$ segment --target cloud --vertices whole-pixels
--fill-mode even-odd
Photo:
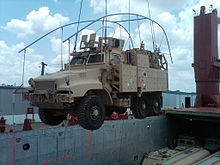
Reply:
[[[60,26],[69,21],[69,18],[67,17],[62,16],[62,15],[57,13],[53,15],[52,16],[48,7],[42,7],[37,10],[33,10],[26,16],[26,20],[12,19],[11,21],[6,24],[5,29],[18,35],[16,36],[19,37],[23,37],[25,36],[34,34],[39,35],[45,34],[45,33],[50,31]]]
[[[15,82],[18,86],[19,85],[23,82],[21,82],[22,78],[23,62],[23,54],[18,54],[18,50],[19,50],[24,47],[24,43],[20,43],[15,45],[7,45],[7,44],[4,40],[0,40],[0,75],[1,79],[0,80],[0,84],[4,83],[7,84],[13,85]],[[25,71],[25,75],[24,84],[27,85],[27,82],[30,77],[35,77],[39,75],[41,70],[39,67],[44,58],[44,57],[38,54],[36,54],[34,49],[27,48],[26,52]]]
[[[21,84],[23,68],[23,53],[18,54],[18,51],[22,49],[24,47],[24,43],[20,43],[15,45],[8,45],[4,40],[0,40],[0,84],[5,84],[14,85],[16,82],[16,86]],[[46,68],[45,73],[53,73],[61,69],[61,54],[60,50],[61,46],[61,38],[51,37],[50,40],[51,49],[54,55],[56,56],[51,57],[51,52],[48,52],[49,57],[46,58],[41,55],[37,54],[34,49],[30,48],[26,48],[25,72],[24,83],[27,87],[29,78],[34,77],[32,78],[39,76],[41,71],[41,62],[43,61],[47,63],[48,65]],[[62,44],[63,50],[63,56],[64,64],[68,62],[69,53],[69,46],[68,42],[66,42]],[[80,39],[82,35],[94,33],[94,31],[86,29],[84,29],[80,35],[79,37]],[[74,43],[70,43],[70,49],[72,53],[74,47]],[[79,50],[79,46],[80,42],[78,42],[77,45],[77,50]]]
[[[59,68],[61,65],[61,40],[60,38],[52,37],[50,40],[51,47],[54,54],[55,52],[56,56],[56,57],[51,60],[51,64],[54,65],[58,65]],[[66,63],[68,62],[69,52],[69,44],[70,43],[66,42],[62,44],[62,52],[63,62]],[[71,43],[70,46],[70,52],[72,52],[74,46]]]
[[[188,4],[193,2],[193,0],[175,1],[177,0],[165,0],[167,1],[161,0],[149,0],[150,8],[153,14],[158,13],[159,13],[162,11],[172,11],[177,10],[184,9]],[[108,13],[124,12],[128,12],[129,10],[129,0],[110,0],[112,1],[108,1],[107,5],[108,9]],[[136,12],[146,15],[148,14],[148,7],[147,0],[130,0],[131,12],[138,13]],[[90,2],[90,6],[93,8],[95,13],[103,13],[104,15],[105,5],[105,0],[91,0]]]

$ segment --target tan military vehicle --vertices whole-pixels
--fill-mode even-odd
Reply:
[[[140,48],[135,48],[128,50],[123,50],[124,40],[110,37],[100,37],[96,42],[96,33],[89,35],[89,41],[87,35],[82,36],[80,47],[81,51],[72,53],[72,58],[70,64],[66,64],[64,70],[42,76],[29,80],[30,87],[24,97],[29,100],[33,106],[39,107],[39,117],[45,124],[54,125],[60,124],[66,117],[67,113],[77,117],[80,125],[85,129],[94,130],[100,128],[104,121],[105,115],[110,115],[114,111],[118,113],[123,113],[130,107],[135,117],[139,119],[143,119],[149,115],[158,115],[161,109],[162,101],[161,91],[166,91],[168,88],[168,79],[167,62],[163,54],[158,51],[152,52],[144,49],[143,43]]]

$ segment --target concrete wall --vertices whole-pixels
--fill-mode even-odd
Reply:
[[[82,165],[90,164],[99,165],[107,164],[111,165],[134,164],[134,156],[138,154],[138,164],[140,163],[144,153],[147,153],[169,145],[173,139],[176,131],[171,121],[162,116],[155,117],[152,117],[141,120],[134,119],[132,120],[105,121],[104,125],[98,130],[91,132],[91,144],[89,141],[89,131],[77,126],[55,128],[43,130],[35,130],[23,132],[15,132],[15,165],[52,165],[56,164],[75,165],[73,164]],[[13,133],[7,133],[3,134],[0,134],[0,164],[12,164],[13,158]],[[25,144],[30,146],[29,150],[24,150],[23,147]]]

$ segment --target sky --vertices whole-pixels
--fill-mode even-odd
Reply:
[[[0,84],[15,85],[21,85],[22,81],[23,65],[23,61],[24,53],[17,53],[24,47],[44,34],[62,25],[78,21],[81,0],[0,0]],[[151,16],[154,20],[161,24],[167,33],[170,42],[173,64],[172,64],[169,56],[166,57],[169,63],[169,90],[179,90],[187,92],[195,92],[195,87],[194,72],[192,67],[193,59],[193,20],[194,14],[193,9],[199,11],[201,5],[206,6],[207,13],[211,4],[220,11],[220,0],[186,0],[182,1],[172,0],[149,0]],[[35,77],[40,75],[42,61],[48,64],[46,68],[46,73],[54,72],[60,69],[61,47],[61,31],[58,30],[38,42],[26,50],[24,74],[24,84],[27,85],[28,78]],[[140,39],[145,43],[145,49],[152,50],[152,45],[151,32],[149,22],[143,21],[139,21],[130,23],[131,28],[130,32],[134,42],[135,47],[139,47]],[[97,19],[105,14],[105,0],[83,0],[81,16],[80,20],[84,20]],[[129,12],[129,0],[108,0],[107,9],[108,14]],[[136,13],[149,17],[147,4],[147,0],[130,0],[130,9],[131,13]],[[127,40],[128,35],[124,30],[115,25],[109,24],[108,35],[116,37],[120,37]],[[168,53],[166,43],[159,27],[154,27],[157,45],[161,45],[161,52]],[[63,40],[72,34],[76,32],[77,25],[73,25],[63,29]],[[98,23],[83,30],[78,38],[84,34],[89,34],[95,31],[100,27],[101,23]],[[68,44],[67,42],[62,45],[63,51],[64,62],[67,62],[68,56]],[[73,37],[70,44],[71,52],[76,42]],[[127,19],[127,16],[121,17],[111,17],[112,20],[123,19]],[[79,29],[86,25],[87,24],[80,24]],[[102,35],[100,29],[97,34],[98,36]],[[77,49],[79,46],[79,38],[77,41]],[[122,24],[128,28],[128,23]]]

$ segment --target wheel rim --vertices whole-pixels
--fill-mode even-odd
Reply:
[[[154,107],[157,109],[159,105],[158,101],[156,100],[154,104]]]
[[[146,102],[143,100],[141,100],[140,111],[139,111],[142,118],[144,118],[148,115],[148,111]]]
[[[100,115],[100,112],[99,107],[95,106],[93,106],[91,111],[90,112],[90,117],[92,120],[96,120],[99,119]]]
[[[160,105],[159,100],[155,98],[153,104],[153,109],[156,114],[158,114],[160,110]]]
[[[142,107],[141,105],[143,111],[144,110],[146,109],[146,105],[145,102],[142,102]]]

